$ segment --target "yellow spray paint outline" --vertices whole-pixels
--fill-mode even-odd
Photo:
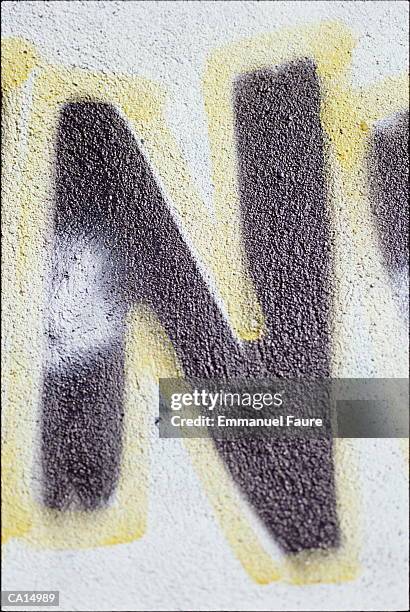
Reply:
[[[229,215],[230,226],[234,228],[240,227],[238,199],[237,167],[232,96],[234,81],[238,75],[264,68],[279,66],[284,63],[306,57],[312,58],[315,62],[321,85],[339,78],[350,61],[353,42],[349,32],[338,23],[326,23],[319,26],[303,27],[243,40],[226,46],[212,53],[208,61],[203,81],[205,107],[207,112],[216,210]],[[351,476],[354,470],[349,444],[339,440],[335,441],[334,451],[338,507],[343,542],[338,550],[318,552],[308,551],[294,555],[287,555],[284,561],[273,560],[263,546],[241,509],[242,500],[221,463],[214,448],[205,440],[188,441],[195,466],[215,510],[226,538],[249,575],[258,583],[265,584],[278,580],[299,584],[319,582],[338,582],[354,579],[358,570],[356,538],[357,526],[354,520],[357,495],[353,489]],[[317,39],[321,41],[319,46],[315,45]],[[345,472],[350,473],[350,478],[346,478]],[[207,458],[206,462],[201,458],[201,454]]]
[[[33,441],[36,437],[35,420],[40,385],[42,352],[40,323],[44,297],[43,270],[44,253],[50,249],[44,243],[46,233],[48,208],[45,203],[50,204],[52,188],[50,184],[53,128],[56,124],[59,105],[74,97],[81,82],[85,98],[102,89],[98,77],[93,78],[80,72],[60,71],[45,67],[38,76],[29,127],[28,157],[19,194],[20,211],[16,282],[19,292],[26,297],[27,307],[14,314],[21,327],[14,334],[12,352],[20,357],[7,372],[5,386],[12,387],[14,399],[6,404],[4,421],[11,423],[4,452],[3,495],[5,526],[4,537],[25,535],[30,542],[56,547],[81,547],[112,544],[134,540],[144,533],[146,520],[148,464],[146,441],[146,414],[137,397],[130,398],[130,372],[135,370],[137,355],[141,355],[139,343],[149,332],[139,329],[126,346],[126,370],[128,374],[126,389],[126,416],[124,439],[124,459],[115,502],[111,507],[91,513],[71,511],[65,514],[46,509],[32,498],[30,488],[32,476],[28,466],[32,465],[35,451]],[[137,80],[137,87],[130,90],[130,83],[123,82],[125,93],[121,88],[121,80],[110,80],[101,97],[114,98],[118,104],[121,97],[139,91],[142,107],[134,106],[144,122],[151,116],[153,87]],[[136,419],[130,406],[139,408]],[[115,98],[113,89],[118,92],[119,98]],[[8,513],[13,514],[13,520],[9,519]],[[129,352],[132,346],[137,353]],[[32,282],[33,277],[38,280],[37,284]],[[130,322],[131,333],[134,327]]]
[[[340,100],[345,126],[356,126],[356,119],[342,103],[346,95],[344,87],[334,96],[350,58],[352,41],[348,32],[338,24],[323,24],[318,28],[312,27],[282,32],[236,43],[213,54],[204,78],[205,103],[209,118],[209,127],[217,217],[222,218],[225,231],[236,227],[229,244],[235,244],[241,253],[238,237],[239,223],[234,155],[233,120],[230,103],[230,88],[234,77],[241,72],[267,66],[302,57],[312,57],[316,62],[319,76],[326,91],[325,100],[322,106],[322,120],[336,155],[332,156],[349,176],[354,176],[352,169],[360,165],[352,162],[348,154],[343,167],[343,149],[341,140],[333,129],[332,107],[327,100]],[[309,553],[290,557],[283,563],[273,562],[256,537],[251,527],[238,510],[238,494],[209,441],[190,440],[187,444],[197,470],[219,518],[226,537],[249,574],[258,582],[263,584],[280,579],[298,583],[322,581],[339,581],[353,578],[357,569],[356,554],[350,542],[344,544],[339,552]],[[175,156],[176,145],[167,129],[160,148],[157,142],[151,146],[154,131],[164,136],[164,127],[161,114],[152,113],[152,109],[162,106],[164,93],[146,81],[124,77],[108,77],[104,75],[90,75],[80,71],[47,68],[41,75],[45,88],[62,80],[61,74],[65,75],[66,99],[71,96],[105,100],[119,106],[131,123],[135,122],[137,133],[148,141],[147,150],[154,167],[158,168],[172,198],[176,198],[178,212],[185,222],[195,227],[203,227],[204,219],[189,203],[189,198],[181,201],[179,192],[180,184],[172,181],[172,172],[164,178],[164,170],[170,165],[167,159],[170,149]],[[351,505],[354,499],[351,480],[340,478],[347,461],[336,459],[338,495],[343,534],[352,533],[352,525],[347,517],[355,513]],[[228,308],[232,325],[240,338],[248,339],[257,338],[262,327],[253,335],[245,325],[237,324],[243,318],[232,316],[232,307]],[[137,120],[134,100],[138,86],[152,97]],[[229,271],[219,272],[219,289],[224,296],[230,288],[223,287],[229,277]],[[122,534],[94,543],[105,544],[130,540],[137,536],[122,540]],[[159,323],[151,324],[151,343],[158,337]],[[340,441],[336,444],[336,453],[347,454],[348,446]],[[119,95],[107,86],[107,81],[125,88]],[[75,91],[67,87],[78,75],[81,87]],[[212,269],[216,265],[198,248],[203,258]],[[162,370],[174,375],[178,370],[175,360],[173,367]],[[66,532],[59,546],[67,546],[69,539]],[[206,472],[200,455],[206,451]],[[141,366],[132,358],[128,359],[135,369]],[[157,345],[158,354],[166,355],[167,351]],[[262,322],[261,314],[253,312],[253,317]],[[332,104],[337,118],[337,101]],[[249,285],[247,296],[252,295],[252,289]],[[360,129],[365,132],[364,123],[360,122]],[[182,159],[177,151],[177,165]],[[140,335],[145,325],[138,325]],[[153,360],[155,351],[147,354]],[[136,334],[127,334],[132,339]],[[319,49],[316,41],[321,40]]]
[[[321,87],[321,121],[328,139],[326,153],[327,177],[335,175],[339,180],[337,195],[342,195],[344,205],[342,213],[353,233],[357,230],[357,221],[351,213],[352,198],[358,199],[361,218],[369,228],[373,252],[378,250],[369,213],[367,183],[362,180],[366,170],[366,156],[370,131],[375,122],[407,107],[408,76],[402,76],[389,78],[373,87],[355,91],[347,82],[347,72],[355,43],[349,31],[339,23],[329,22],[243,40],[221,48],[212,54],[209,60],[203,81],[205,104],[207,113],[216,203],[220,209],[227,205],[230,210],[232,227],[239,225],[237,198],[238,193],[232,94],[234,80],[238,75],[306,57],[314,59]],[[212,465],[208,450],[206,474],[201,459],[197,460],[197,468],[218,515],[226,536],[248,573],[260,584],[280,579],[299,584],[314,582],[337,582],[353,579],[358,573],[359,526],[356,520],[358,502],[352,476],[356,470],[350,442],[346,440],[335,440],[335,470],[338,506],[342,535],[342,545],[337,551],[309,552],[289,556],[283,564],[272,561],[238,510],[241,501],[228,478],[224,487],[218,487],[223,474],[215,478],[208,478],[207,473],[216,474],[217,458]],[[374,267],[372,278],[378,274],[383,278],[389,312],[394,312],[389,282],[381,264]],[[333,353],[337,354],[342,331],[333,316]],[[228,513],[222,498],[231,487],[231,508],[237,510],[232,514]],[[367,309],[370,329],[375,323],[370,302]],[[339,376],[337,355],[333,360],[333,376]],[[337,290],[334,299],[334,314],[340,299],[340,294]],[[394,314],[389,323],[401,329]],[[329,200],[335,214],[335,207],[329,189]],[[334,272],[342,273],[333,260]],[[396,363],[391,370],[397,372]],[[337,260],[337,252],[332,258]]]
[[[33,478],[30,468],[36,453],[34,440],[39,436],[35,424],[41,385],[41,356],[44,350],[41,339],[41,323],[44,310],[44,292],[45,262],[52,246],[47,237],[51,230],[49,214],[52,202],[53,151],[59,108],[65,103],[75,100],[91,100],[111,103],[120,110],[137,136],[144,141],[144,149],[154,167],[161,169],[161,180],[189,236],[191,227],[201,227],[200,240],[194,243],[207,268],[213,269],[215,278],[232,277],[236,282],[230,286],[228,314],[231,325],[239,338],[259,337],[262,324],[259,306],[242,262],[238,259],[227,261],[226,254],[234,252],[225,241],[218,244],[217,236],[218,228],[204,212],[205,208],[192,186],[185,163],[163,118],[165,94],[161,87],[145,79],[92,73],[83,70],[50,66],[40,60],[26,41],[12,39],[3,43],[5,61],[2,84],[10,105],[18,115],[18,108],[11,103],[33,67],[37,70],[28,129],[28,152],[23,162],[22,181],[11,202],[18,222],[17,245],[5,260],[5,266],[14,277],[15,291],[20,296],[9,324],[13,331],[9,350],[13,358],[5,365],[4,388],[11,391],[3,413],[3,423],[7,432],[3,455],[3,539],[24,535],[31,543],[57,547],[86,547],[132,541],[145,532],[147,505],[146,485],[148,477],[146,408],[132,391],[129,381],[135,368],[143,387],[149,371],[141,362],[147,359],[147,347],[156,347],[154,340],[164,337],[159,329],[151,337],[139,322],[137,337],[133,327],[128,328],[126,343],[126,411],[122,469],[116,497],[111,507],[92,512],[72,511],[63,514],[45,509],[32,498],[31,485]],[[162,365],[170,361],[160,354],[155,376],[172,376]],[[31,49],[28,65],[15,71],[13,64],[26,61],[27,49]],[[152,348],[151,362],[155,363],[155,352]],[[178,375],[179,370],[173,369],[173,376]],[[254,320],[260,323],[255,331]],[[8,182],[14,177],[9,173]],[[136,406],[138,417],[134,418]]]
[[[353,238],[353,249],[349,253],[349,267],[368,283],[372,290],[363,293],[366,325],[373,342],[379,348],[374,354],[376,376],[388,378],[407,377],[408,348],[403,339],[407,334],[404,320],[398,313],[388,272],[384,264],[376,229],[369,205],[368,155],[374,126],[380,121],[408,108],[408,75],[400,74],[386,79],[365,89],[353,89],[343,77],[335,87],[327,91],[325,87],[322,122],[331,144],[329,154],[334,170],[331,176],[332,188],[336,193],[332,210],[334,225],[345,226],[347,230],[344,234]],[[348,276],[346,267],[337,269],[347,245],[338,239],[342,236],[335,234],[335,277],[336,303],[343,303],[349,290],[346,280]],[[333,335],[334,341],[343,344],[343,323],[335,310]],[[341,353],[339,363],[344,360]],[[375,300],[379,303],[376,309]],[[389,328],[389,334],[384,333]]]

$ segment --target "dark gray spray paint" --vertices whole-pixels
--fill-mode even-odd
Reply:
[[[260,342],[249,344],[246,352],[248,376],[260,376],[323,378],[330,375],[329,356],[330,260],[329,223],[324,182],[324,161],[323,138],[320,120],[320,91],[313,64],[309,60],[290,63],[276,70],[261,70],[240,76],[234,88],[239,183],[244,243],[249,267],[265,317],[266,335]],[[331,441],[324,440],[248,440],[234,444],[219,444],[233,476],[245,492],[260,516],[286,551],[295,551],[311,548],[326,548],[338,544],[338,526],[335,507]]]
[[[53,359],[44,380],[42,428],[42,451],[44,478],[44,500],[47,505],[60,509],[73,505],[89,508],[103,505],[115,489],[121,457],[121,439],[123,404],[123,369],[124,327],[121,314],[139,301],[152,307],[169,335],[188,374],[200,373],[205,377],[228,374],[227,354],[233,362],[235,343],[207,289],[179,232],[150,170],[126,124],[112,107],[106,104],[72,103],[62,109],[56,146],[55,249],[51,294],[58,293],[64,277],[69,274],[69,266],[59,264],[75,257],[65,245],[87,245],[96,258],[105,260],[97,281],[102,291],[93,291],[106,318],[118,316],[114,337],[109,334],[102,349],[92,347],[92,335],[86,351],[60,356],[54,347],[72,345],[73,329],[60,325],[59,318],[72,319],[65,303],[57,300],[57,311],[51,319],[52,326],[48,334],[50,354],[57,352],[59,359]],[[94,411],[113,425],[104,429],[94,425]],[[86,302],[89,289],[86,281],[78,299]],[[96,317],[95,325],[105,326],[105,322]],[[80,336],[79,349],[83,340]]]
[[[42,428],[45,504],[62,509],[74,504],[87,508],[103,506],[115,490],[121,458],[124,329],[123,314],[137,302],[151,306],[171,339],[187,376],[202,378],[260,377],[265,375],[322,377],[329,375],[329,259],[328,226],[323,179],[323,146],[319,115],[319,89],[312,62],[300,61],[275,71],[261,71],[241,77],[235,85],[234,104],[236,118],[237,152],[244,242],[249,266],[266,319],[266,336],[258,342],[237,343],[208,290],[181,235],[137,143],[116,111],[107,104],[78,102],[67,105],[61,112],[56,151],[55,260],[67,259],[61,236],[69,236],[72,243],[89,243],[104,262],[98,280],[98,299],[109,303],[103,310],[106,318],[117,316],[115,329],[94,349],[62,359],[46,373],[44,382]],[[333,547],[339,542],[330,441],[322,440],[285,441],[245,440],[232,442],[214,441],[228,469],[271,533],[286,551]],[[65,343],[56,329],[49,329],[49,345]],[[110,425],[106,428],[99,427],[105,418]],[[52,287],[61,282],[57,274]]]
[[[377,125],[372,135],[368,161],[370,181],[371,209],[376,227],[385,264],[394,283],[404,284],[406,293],[405,300],[407,301],[409,250],[409,160],[408,148],[409,136],[409,112],[395,116]]]

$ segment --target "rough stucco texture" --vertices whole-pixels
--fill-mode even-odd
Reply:
[[[58,589],[63,610],[407,610],[407,554],[408,517],[406,444],[397,440],[286,440],[188,441],[158,438],[157,380],[161,376],[231,379],[242,377],[407,377],[408,191],[407,4],[400,2],[4,2],[2,67],[4,152],[4,362],[4,589]]]

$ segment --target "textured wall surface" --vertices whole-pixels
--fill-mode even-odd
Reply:
[[[381,439],[280,441],[256,440],[229,441],[160,439],[158,435],[157,381],[159,377],[406,377],[408,369],[408,75],[408,4],[401,2],[4,2],[2,19],[3,247],[3,576],[5,589],[58,589],[63,610],[407,610],[408,552],[407,441]]]

